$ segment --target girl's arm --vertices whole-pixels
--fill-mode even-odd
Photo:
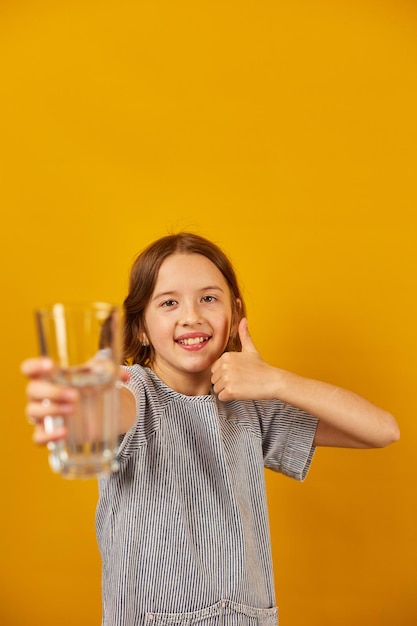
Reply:
[[[33,439],[38,445],[45,445],[50,442],[65,438],[66,434],[65,426],[56,430],[52,433],[46,433],[43,426],[43,421],[46,416],[60,416],[64,418],[74,412],[78,399],[78,393],[76,389],[55,384],[48,380],[53,368],[53,363],[50,359],[42,357],[41,358],[29,359],[23,362],[21,368],[22,373],[30,379],[26,389],[28,401],[26,407],[26,414],[35,427]],[[122,387],[120,391],[120,434],[126,433],[134,423],[136,411],[136,404],[134,396],[127,388]],[[127,371],[121,369],[121,381],[127,381],[129,377]]]
[[[220,400],[245,399],[259,400],[264,399],[277,399],[297,407],[320,419],[313,444],[323,446],[365,448],[384,447],[398,440],[399,436],[399,429],[396,421],[391,414],[373,404],[357,394],[330,384],[302,377],[287,371],[273,367],[264,362],[257,351],[250,337],[246,319],[240,322],[239,330],[242,346],[242,352],[224,353],[212,368],[212,382]]]
[[[319,418],[319,421],[313,445],[322,446],[365,448],[384,447],[399,439],[399,428],[392,415],[355,393],[327,383],[298,376],[287,371],[275,369],[275,377],[271,376],[271,391],[274,385],[272,379],[275,378],[275,391],[272,397],[276,397],[285,402],[293,405]]]

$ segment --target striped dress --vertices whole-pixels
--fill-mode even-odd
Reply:
[[[279,401],[219,401],[215,395],[187,396],[177,393],[167,386],[149,369],[136,365],[128,368],[131,378],[126,385],[136,397],[137,418],[133,427],[124,437],[119,451],[120,471],[99,480],[100,494],[96,519],[98,541],[103,563],[103,626],[277,626],[278,610],[275,606],[272,564],[264,476],[264,466],[302,481],[306,475],[314,452],[313,441],[318,419]]]

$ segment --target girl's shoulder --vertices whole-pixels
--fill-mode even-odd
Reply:
[[[136,364],[130,366],[123,366],[123,369],[127,371],[129,375],[129,380],[123,384],[133,393],[137,400],[140,398],[148,398],[152,405],[152,400],[159,400],[169,395],[169,387],[165,386],[153,373],[149,368]]]
[[[135,364],[131,366],[122,366],[123,370],[127,371],[129,375],[129,379],[123,383],[123,386],[129,390],[134,396],[136,404],[136,419],[130,430],[123,436],[119,452],[120,459],[125,459],[145,445],[148,440],[160,427],[160,420],[163,409],[164,399],[155,383],[151,372],[148,368]]]

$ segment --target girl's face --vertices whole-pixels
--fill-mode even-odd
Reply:
[[[178,392],[188,395],[203,395],[209,392],[211,380],[211,367],[223,352],[228,342],[232,321],[232,306],[230,289],[223,275],[213,263],[203,255],[176,253],[166,259],[161,266],[153,293],[145,311],[146,332],[144,337],[154,348],[154,357],[152,368],[162,381]]]

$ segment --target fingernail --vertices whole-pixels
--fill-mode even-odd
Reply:
[[[77,391],[69,388],[68,389],[64,389],[62,395],[62,399],[68,401],[72,402],[77,400],[78,395]]]
[[[53,366],[53,360],[48,357],[42,357],[40,364],[42,369],[49,372]]]
[[[61,402],[59,410],[62,414],[67,415],[71,415],[73,412],[74,414],[74,405],[72,404],[62,404]]]

